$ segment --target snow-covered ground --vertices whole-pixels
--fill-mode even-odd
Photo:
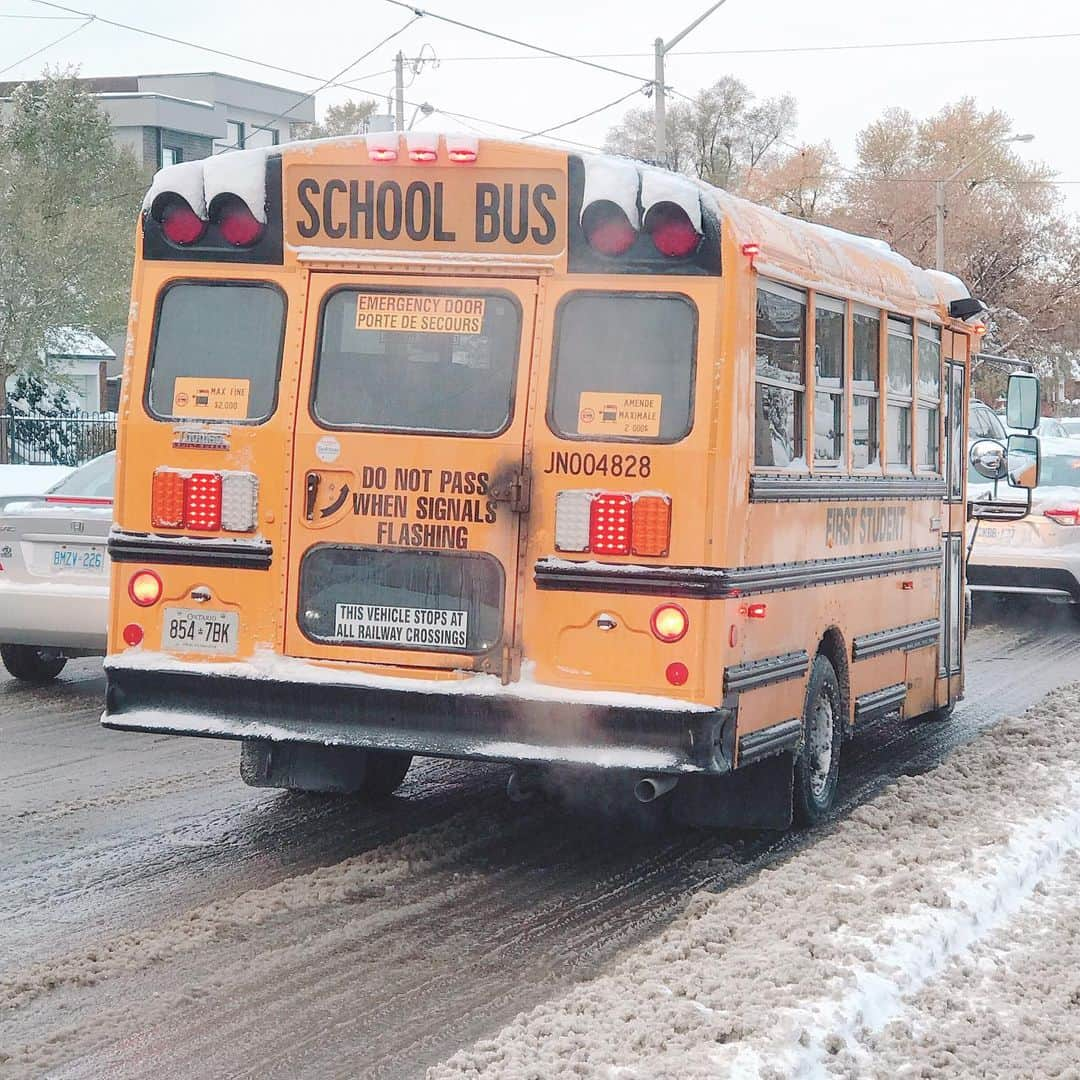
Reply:
[[[735,888],[696,894],[680,918],[603,975],[528,1013],[428,1073],[430,1080],[467,1077],[542,1078],[565,1076],[651,1080],[697,1077],[1079,1077],[1080,1058],[1080,687],[1058,692],[1020,719],[1002,722],[926,775],[906,777],[838,824],[831,834]]]
[[[72,469],[66,466],[44,465],[0,464],[0,497],[11,495],[35,495],[43,493],[71,473]]]

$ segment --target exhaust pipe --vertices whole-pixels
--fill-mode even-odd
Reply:
[[[637,781],[634,788],[634,795],[640,803],[649,803],[659,798],[673,789],[678,782],[678,777],[673,775],[662,775],[653,777],[645,777]]]

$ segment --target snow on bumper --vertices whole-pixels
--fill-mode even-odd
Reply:
[[[525,683],[503,687],[495,677],[477,676],[455,681],[416,680],[370,675],[279,658],[272,663],[183,664],[161,655],[132,653],[110,657],[106,663],[107,692],[102,724],[112,729],[231,739],[247,739],[400,750],[422,755],[516,762],[545,762],[668,773],[723,773],[731,768],[721,749],[727,712],[675,699],[639,695],[566,692],[560,701],[554,688]]]

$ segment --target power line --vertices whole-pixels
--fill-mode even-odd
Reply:
[[[300,105],[311,99],[319,92],[336,83],[347,71],[356,66],[386,44],[398,36],[419,19],[419,15],[415,15],[400,27],[385,37],[316,88],[298,99],[290,107],[260,126],[265,129],[286,117]],[[235,144],[222,148],[226,150],[243,148],[241,144]]]
[[[606,104],[593,109],[574,118],[529,134],[524,137],[527,139],[542,136],[572,125],[596,115],[620,104],[641,91],[635,89]]]
[[[633,79],[638,82],[651,84],[654,80],[644,78],[639,75],[598,63],[584,57],[568,54],[480,27],[425,10],[403,0],[384,0],[386,2],[413,12],[418,16],[428,17],[502,41],[545,54],[549,57],[576,63],[612,74]]]
[[[13,62],[0,70],[0,75],[4,74],[16,67],[68,39],[87,27],[94,21],[94,16],[88,16],[82,23],[54,40]]]
[[[1031,34],[959,39],[918,41],[851,43],[813,46],[767,47],[709,50],[677,50],[675,56],[694,57],[804,53],[959,46],[1035,41],[1060,40],[1080,37],[1080,31],[1045,34]],[[508,55],[440,56],[442,62],[514,61],[550,59],[554,56],[530,54]],[[572,58],[581,61],[596,59],[631,59],[652,57],[653,53],[635,52],[585,53]]]

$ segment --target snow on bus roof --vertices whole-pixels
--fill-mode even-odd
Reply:
[[[970,294],[962,282],[952,275],[920,268],[883,241],[800,220],[756,204],[700,180],[615,155],[580,154],[586,170],[583,208],[598,199],[608,199],[623,209],[635,226],[652,205],[669,200],[684,209],[692,222],[699,225],[702,207],[722,221],[741,243],[753,242],[761,248],[754,265],[761,273],[805,288],[841,288],[849,298],[882,307],[908,299],[919,318],[936,318],[938,308]],[[364,146],[364,137],[355,135],[329,139],[296,141],[279,146],[226,152],[206,159],[166,167],[156,174],[142,205],[148,211],[159,196],[169,192],[181,195],[201,218],[217,195],[230,192],[242,199],[259,222],[266,222],[265,160],[270,153],[287,157],[312,153],[331,145],[344,149]],[[483,145],[525,145],[509,140],[482,140]]]

